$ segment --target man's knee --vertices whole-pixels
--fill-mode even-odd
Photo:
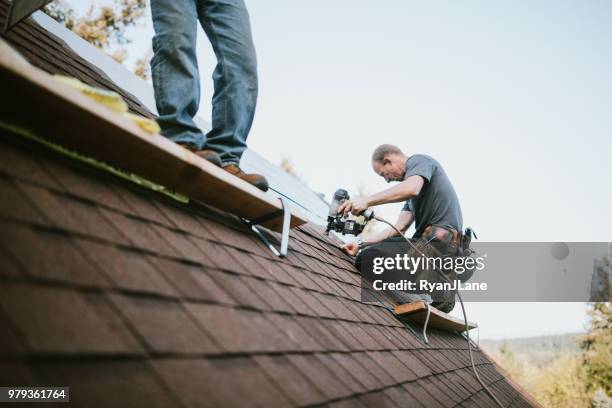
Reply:
[[[187,58],[188,61],[195,63],[195,55],[196,57],[195,46],[196,36],[186,29],[184,30],[179,30],[165,31],[154,36],[152,43],[154,54],[151,64],[153,66],[164,60]]]

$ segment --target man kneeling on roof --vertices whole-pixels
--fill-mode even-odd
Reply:
[[[394,226],[404,234],[415,220],[416,231],[411,240],[416,245],[426,251],[430,248],[444,255],[453,255],[460,242],[463,220],[458,197],[442,166],[433,158],[423,154],[405,155],[396,145],[384,144],[376,148],[372,156],[372,166],[374,171],[388,182],[400,182],[394,186],[378,193],[344,202],[339,208],[338,212],[359,214],[371,206],[406,201]],[[393,228],[389,227],[364,239],[358,238],[357,242],[349,242],[341,248],[352,257],[358,254],[356,261],[358,268],[365,254],[385,251],[384,243],[405,241]],[[404,303],[417,300],[429,300],[426,295],[417,295],[405,293],[394,293],[395,300]],[[452,294],[443,301],[431,303],[442,311],[449,312],[454,306],[454,296]]]

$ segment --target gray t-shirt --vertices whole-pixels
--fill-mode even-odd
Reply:
[[[416,231],[413,237],[417,238],[421,236],[425,228],[430,225],[437,225],[449,227],[461,231],[463,227],[462,213],[457,195],[442,166],[434,159],[426,155],[417,154],[408,158],[406,162],[406,170],[404,179],[416,175],[423,176],[425,182],[418,196],[406,201],[403,210],[412,212],[415,218],[415,225]]]

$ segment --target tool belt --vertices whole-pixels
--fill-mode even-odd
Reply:
[[[428,225],[423,232],[422,237],[428,241],[434,241],[443,243],[447,245],[449,254],[457,255],[463,252],[462,243],[464,242],[462,233],[452,228],[436,225]]]

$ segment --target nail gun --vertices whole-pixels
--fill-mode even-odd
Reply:
[[[372,210],[368,209],[359,214],[364,219],[363,223],[355,219],[350,219],[343,214],[338,214],[338,208],[343,202],[350,199],[348,192],[343,189],[338,189],[334,194],[330,207],[327,220],[327,225],[326,234],[329,234],[329,231],[334,231],[342,234],[359,235],[363,230],[369,221],[374,217],[374,213]]]

